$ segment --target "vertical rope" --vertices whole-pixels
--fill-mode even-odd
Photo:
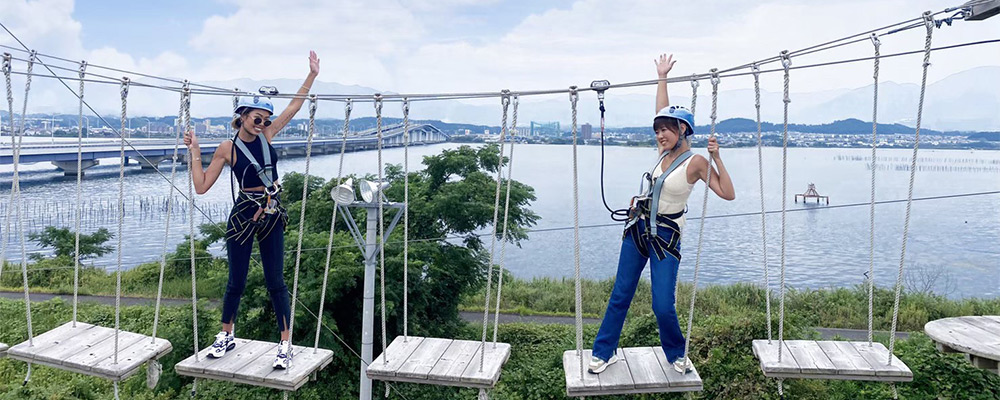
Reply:
[[[486,285],[481,344],[481,348],[483,353],[480,359],[480,367],[479,372],[483,371],[485,360],[485,346],[487,337],[489,308],[491,297],[491,288],[495,257],[499,210],[499,203],[501,184],[502,161],[507,130],[507,125],[508,109],[510,101],[510,95],[508,90],[503,90],[501,95],[502,115],[500,138],[500,145],[498,154],[499,158],[496,174],[496,184],[494,208],[493,221],[491,228],[491,240],[490,255]]]
[[[10,53],[3,53],[2,70],[4,75],[6,87],[6,95],[9,116],[8,121],[10,126],[12,151],[14,151],[16,146],[16,138],[14,116],[13,95],[11,79],[11,59],[12,57]],[[6,256],[8,248],[9,235],[11,228],[11,216],[16,204],[16,185],[15,181],[12,181],[10,196],[7,207],[5,209],[4,227],[2,232],[0,232],[0,275],[6,263]]]
[[[497,289],[496,304],[494,319],[493,344],[495,348],[497,342],[499,321],[499,316],[503,282],[503,273],[505,265],[506,249],[508,234],[508,224],[509,216],[510,196],[512,180],[512,171],[514,148],[516,142],[515,138],[517,134],[516,128],[517,124],[519,97],[515,93],[512,97],[513,110],[512,111],[512,121],[510,129],[510,135],[511,141],[508,160],[508,165],[503,224],[501,242],[501,251]]]
[[[329,270],[332,254],[335,225],[339,206],[335,202],[334,204],[329,233],[328,243],[321,296],[317,320],[317,325],[314,343],[314,355],[318,350],[319,340],[321,331],[325,301],[325,297],[327,289]],[[348,98],[345,105],[345,115],[342,140],[339,161],[338,173],[336,181],[339,185],[343,175],[344,154],[346,150],[346,146],[351,112],[353,107],[352,101]]]
[[[287,328],[289,331],[289,351],[291,352],[293,340],[292,334],[294,326],[298,284],[301,261],[302,245],[305,228],[305,215],[308,196],[309,182],[309,177],[312,146],[315,128],[315,117],[317,106],[317,94],[309,94],[309,115],[308,134],[306,146],[305,165],[302,195],[300,209],[299,229],[296,247],[296,258],[293,276],[293,285],[289,319]],[[291,369],[285,369],[286,374]]]
[[[758,64],[752,64],[751,69],[754,77],[755,97],[755,104],[757,128],[757,137],[758,141],[757,145],[761,215],[762,258],[767,320],[767,332],[768,344],[771,344],[772,336],[771,288],[769,281],[769,271],[767,251],[766,216],[764,193],[764,178],[762,149],[763,145],[762,136],[762,127],[760,93],[760,85],[759,78],[760,70]]]
[[[403,332],[404,342],[408,342],[408,278],[409,230],[409,178],[408,155],[408,149],[410,141],[409,130],[409,113],[410,107],[408,99],[404,98],[402,103],[403,115],[404,143],[404,213],[403,217],[404,221],[403,260],[403,281],[404,285],[403,296]]]
[[[696,250],[696,258],[693,279],[693,285],[691,299],[689,306],[689,314],[687,323],[684,356],[690,361],[690,356],[689,352],[698,284],[698,280],[701,262],[704,234],[704,228],[707,212],[707,204],[710,187],[711,174],[712,170],[712,158],[709,154],[708,161],[708,166],[702,205],[702,215],[700,219],[698,242]],[[713,68],[711,81],[712,87],[712,96],[711,127],[709,138],[715,137],[716,133],[718,86],[720,82],[718,75],[718,70]]]
[[[182,129],[177,129],[175,136],[175,144],[171,160],[170,187],[167,198],[165,222],[165,231],[161,255],[157,294],[154,315],[154,321],[152,333],[151,343],[154,343],[157,336],[158,325],[161,305],[163,282],[169,243],[169,236],[173,203],[173,192],[175,187],[174,183],[176,175],[176,167],[179,155],[179,148],[182,138],[181,133]],[[179,120],[183,120],[184,111],[189,103],[186,92],[190,88],[188,80],[184,80],[182,90],[178,114]]]
[[[918,151],[919,147],[922,118],[927,82],[928,69],[930,65],[931,45],[934,26],[933,15],[929,12],[924,12],[924,20],[927,31],[926,35],[922,77],[921,89],[918,104],[913,153],[911,163],[908,191],[899,266],[895,290],[892,325],[891,326],[889,351],[886,362],[891,366],[895,342],[895,335],[897,327],[900,299],[906,251],[912,202]]]
[[[188,199],[189,203],[188,208],[189,248],[191,277],[192,309],[192,323],[194,351],[195,360],[200,362],[198,339],[199,341],[198,326],[197,299],[197,282],[196,271],[194,215],[195,201],[193,185],[193,168],[201,168],[200,161],[196,161],[196,158],[200,158],[200,154],[192,154],[189,147],[188,164]],[[190,87],[185,87],[182,92],[185,100],[182,100],[183,108],[181,119],[181,129],[185,132],[191,131],[190,108]],[[197,378],[192,386],[192,397],[195,393],[197,388]]]
[[[690,112],[691,110],[692,115],[697,115],[695,114],[697,103],[697,99],[700,82],[695,79],[695,74],[692,74],[691,86],[692,90],[691,103]],[[675,306],[678,302],[678,294],[680,290],[680,280],[678,279],[675,283]]]
[[[377,136],[378,188],[374,201],[378,202],[378,230],[377,235],[378,239],[377,246],[379,250],[380,270],[381,316],[381,329],[382,349],[383,359],[385,364],[389,363],[389,358],[386,352],[387,346],[387,335],[386,330],[387,318],[386,314],[385,287],[384,238],[384,213],[382,195],[381,189],[383,181],[383,160],[382,155],[383,143],[382,120],[382,112],[383,100],[381,94],[375,94],[374,104],[377,123],[376,128]]]
[[[25,94],[23,101],[21,117],[21,123],[17,137],[17,143],[13,150],[13,164],[12,193],[16,193],[15,200],[11,205],[17,207],[16,216],[20,239],[22,278],[23,282],[29,347],[33,347],[33,332],[31,314],[31,307],[27,275],[27,256],[24,231],[22,203],[21,198],[19,178],[19,160],[21,148],[26,125],[26,112],[30,87],[33,66],[36,59],[36,52],[32,50],[29,57],[26,71]],[[29,362],[29,369],[25,381],[26,383],[31,372]]]
[[[78,298],[79,276],[80,256],[79,252],[80,232],[80,227],[82,215],[82,177],[83,173],[82,162],[83,115],[83,108],[84,90],[85,84],[84,80],[87,61],[81,61],[79,69],[79,79],[80,77],[78,97],[79,99],[78,122],[78,143],[77,166],[77,180],[75,210],[75,224],[74,228],[75,232],[74,245],[74,274],[73,297],[73,309],[72,326],[75,328],[78,316]]]
[[[113,364],[117,365],[120,342],[119,338],[120,334],[120,309],[121,287],[121,276],[123,241],[123,226],[125,209],[124,204],[124,172],[127,160],[125,154],[125,133],[127,125],[127,100],[130,82],[129,77],[123,77],[121,81],[120,91],[121,97],[121,123],[120,132],[122,132],[120,143],[120,156],[121,162],[119,170],[118,195],[118,215],[117,238],[116,283],[115,310],[115,338]]]
[[[781,267],[780,280],[779,330],[778,335],[779,339],[778,356],[778,361],[781,362],[783,353],[783,333],[785,305],[785,283],[786,261],[786,236],[787,226],[786,222],[787,206],[787,160],[788,126],[788,115],[789,103],[791,102],[789,93],[790,81],[789,68],[790,70],[791,62],[787,49],[780,54],[782,65],[784,70],[783,125],[782,168],[782,188],[781,201],[782,205],[781,218],[781,238],[780,263]]]
[[[576,350],[579,360],[580,379],[583,380],[585,372],[585,361],[583,355],[582,289],[581,278],[580,238],[579,229],[579,200],[578,177],[578,161],[577,142],[578,138],[577,125],[577,111],[578,95],[576,86],[570,86],[570,99],[572,116],[573,156],[573,199],[574,221],[574,267],[575,289],[575,300]]]
[[[871,171],[870,206],[870,237],[869,268],[867,276],[868,284],[868,342],[869,346],[873,345],[874,270],[875,244],[875,214],[877,146],[878,148],[877,137],[878,95],[880,51],[880,42],[877,35],[873,33],[871,37],[874,47],[874,69],[873,76],[874,80],[873,99],[872,134]]]

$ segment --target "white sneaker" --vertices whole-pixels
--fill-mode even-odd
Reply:
[[[291,361],[293,356],[292,351],[291,345],[289,341],[281,341],[278,345],[277,352],[273,364],[273,369],[286,369],[290,367]]]
[[[693,370],[693,366],[689,358],[685,357],[680,357],[673,363],[673,367],[678,373],[685,374]]]
[[[619,358],[613,353],[609,360],[605,361],[593,356],[588,368],[588,372],[594,374],[598,374],[602,372],[609,366],[617,362]]]
[[[236,347],[235,338],[232,334],[221,330],[215,337],[215,340],[211,347],[207,356],[211,358],[222,358],[227,352],[232,350]]]

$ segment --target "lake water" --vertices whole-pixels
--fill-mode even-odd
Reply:
[[[788,205],[786,240],[786,281],[792,287],[838,287],[862,283],[869,264],[869,211],[870,149],[816,149],[794,148],[788,151]],[[926,286],[950,297],[1000,297],[1000,194],[914,201],[906,261],[907,279],[911,287]],[[541,217],[530,239],[507,249],[506,268],[519,277],[573,277],[573,230],[573,226],[571,146],[519,145],[515,149],[513,178],[535,188],[537,199],[530,207]],[[712,196],[707,205],[709,218],[705,222],[705,238],[700,279],[702,284],[762,281],[763,271],[757,149],[723,149],[723,159],[733,178],[738,198],[731,203]],[[615,275],[622,225],[611,221],[600,200],[600,146],[580,147],[580,213],[583,277],[606,278]],[[921,150],[914,194],[915,198],[995,191],[1000,190],[1000,152],[953,150]],[[126,171],[125,268],[158,259],[163,243],[163,202],[168,193],[166,182],[155,173],[141,172],[135,164]],[[22,188],[29,232],[52,224],[71,227],[76,178],[65,178],[49,164],[25,165]],[[611,207],[622,208],[638,188],[640,175],[657,161],[655,151],[646,148],[607,147],[605,187]],[[905,205],[904,201],[876,207],[875,279],[878,285],[893,285],[898,269]],[[112,211],[117,195],[118,168],[114,160],[102,160],[106,164],[88,170],[83,185],[86,200],[85,232],[104,226],[115,232],[117,224]],[[876,199],[885,201],[906,199],[911,150],[879,150]],[[704,187],[699,183],[691,196],[681,269],[682,280],[692,278]],[[764,153],[764,203],[767,210],[781,210],[781,148],[765,148]],[[223,221],[231,203],[228,183],[221,179],[211,190],[197,200],[214,221]],[[773,285],[779,274],[781,214],[767,215],[768,259]],[[374,151],[345,155],[345,173],[374,173],[377,165]],[[182,240],[187,228],[185,203],[179,196],[171,224],[170,249]],[[310,171],[327,179],[335,177],[338,155],[314,156]],[[815,183],[820,194],[830,196],[830,206],[791,202],[793,194],[805,192],[808,183]],[[421,157],[460,145],[449,143],[410,149],[411,167],[418,168]],[[0,170],[0,201],[7,206],[11,174],[9,165]],[[281,160],[279,172],[304,171],[304,158]],[[385,150],[384,162],[402,164],[403,149]],[[115,254],[92,260],[95,265],[114,269]],[[175,184],[186,191],[186,175],[181,167]],[[858,207],[834,207],[862,202]],[[160,167],[169,176],[169,163]],[[15,246],[8,255],[16,260]]]

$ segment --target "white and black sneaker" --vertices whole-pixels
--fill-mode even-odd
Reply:
[[[612,354],[612,356],[606,361],[602,360],[597,357],[593,357],[588,367],[588,372],[594,374],[598,374],[602,372],[609,366],[617,362],[618,358],[616,354]]]
[[[693,365],[690,360],[690,359],[685,356],[677,359],[673,364],[674,369],[679,373],[684,374],[693,371]]]
[[[292,358],[293,357],[291,345],[289,341],[284,340],[279,342],[276,355],[273,364],[273,369],[287,369],[290,367]]]
[[[222,358],[227,352],[232,350],[236,347],[235,338],[230,332],[221,331],[215,336],[215,340],[211,347],[209,353],[206,355],[210,358]]]

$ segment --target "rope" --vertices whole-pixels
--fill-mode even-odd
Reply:
[[[21,198],[19,178],[19,157],[25,131],[26,117],[26,112],[31,80],[28,76],[25,83],[25,97],[24,95],[21,117],[21,124],[17,139],[17,143],[13,150],[13,164],[12,193],[17,193],[15,200],[11,205],[16,205],[17,209],[16,216],[20,239],[21,261],[22,277],[24,289],[24,295],[29,346],[33,348],[33,332],[31,314],[30,299],[27,275],[27,263],[25,237],[24,232],[23,213],[21,209]],[[34,64],[36,52],[32,51],[28,61],[27,70],[30,72]],[[30,367],[25,381],[30,377]]]
[[[691,86],[692,90],[691,103],[690,112],[691,110],[692,115],[697,115],[695,114],[697,103],[697,99],[698,89],[700,85],[699,81],[693,79],[695,74],[692,74]],[[675,283],[675,304],[677,304],[678,293],[680,288],[680,280],[678,279]]]
[[[480,359],[480,365],[479,372],[483,371],[485,360],[485,349],[488,327],[489,308],[491,296],[491,285],[494,266],[499,209],[500,192],[502,184],[501,177],[503,156],[507,130],[507,125],[508,109],[510,101],[509,94],[501,97],[502,113],[502,117],[500,135],[500,145],[498,155],[499,159],[496,174],[496,184],[494,208],[492,229],[490,233],[491,240],[490,255],[486,285],[481,344],[483,351],[483,355]],[[508,93],[505,89],[504,93]]]
[[[573,157],[573,198],[574,220],[574,267],[575,289],[575,304],[576,350],[580,363],[580,379],[583,379],[585,372],[585,361],[583,355],[583,342],[582,301],[581,268],[580,249],[579,216],[578,162],[577,143],[577,111],[578,95],[575,86],[571,86],[570,100],[572,115]]]
[[[306,146],[305,164],[302,196],[300,210],[299,229],[296,248],[296,260],[293,275],[293,279],[292,300],[290,308],[290,315],[287,328],[289,332],[289,350],[293,341],[293,330],[295,318],[295,313],[299,275],[301,261],[302,245],[305,228],[305,214],[308,196],[309,182],[310,175],[309,174],[311,157],[312,145],[315,129],[315,117],[317,106],[316,95],[310,95],[309,100],[309,115],[308,134]],[[285,369],[286,374],[291,369]]]
[[[338,210],[338,206],[335,202],[333,210],[329,232],[330,232],[328,242],[323,282],[317,320],[317,326],[314,344],[314,355],[318,350],[325,301],[325,297],[327,289],[329,270],[332,255],[335,224]],[[349,128],[350,116],[353,107],[353,103],[348,101],[345,106],[345,115],[339,163],[338,173],[336,182],[339,184],[343,175],[343,165]]]
[[[495,348],[497,341],[501,298],[503,283],[503,273],[505,265],[506,251],[508,236],[508,228],[510,196],[512,181],[512,171],[515,140],[517,121],[519,99],[517,95],[513,95],[512,100],[513,108],[512,112],[511,135],[510,133],[511,142],[508,159],[507,183],[506,188],[503,225],[501,241],[500,272],[498,278],[496,302],[496,307],[494,315],[494,322],[493,343]]]
[[[404,342],[408,342],[408,265],[409,243],[409,178],[408,155],[408,149],[410,140],[409,133],[409,112],[410,108],[408,100],[404,99],[402,106],[403,111],[404,149],[404,213],[403,217],[404,221],[403,262],[404,271],[403,278],[404,287],[403,294],[403,332]]]
[[[904,267],[913,193],[922,118],[927,82],[928,69],[930,65],[930,60],[932,37],[934,26],[933,18],[929,12],[924,12],[926,28],[925,51],[924,56],[921,89],[918,104],[913,153],[912,157],[905,215],[899,266],[895,290],[895,295],[893,311],[893,318],[891,326],[889,352],[887,358],[887,363],[891,366],[895,342],[895,336],[897,325]]]
[[[786,236],[787,226],[786,221],[787,207],[786,203],[787,189],[787,160],[788,126],[788,112],[790,100],[789,91],[790,82],[789,69],[791,65],[791,61],[787,50],[781,52],[782,64],[785,71],[784,76],[783,119],[784,117],[783,132],[782,159],[782,190],[781,201],[782,205],[781,216],[781,251],[780,262],[781,268],[780,279],[779,332],[778,362],[782,362],[783,346],[783,334],[785,303],[785,283],[786,261]]]
[[[120,325],[121,274],[123,242],[123,226],[125,210],[124,207],[124,172],[127,161],[125,154],[125,143],[123,137],[120,146],[120,156],[121,162],[119,170],[118,201],[117,255],[116,278],[115,317],[115,340],[113,364],[117,366],[118,360]],[[120,91],[122,104],[121,111],[121,130],[125,131],[127,124],[127,101],[130,79],[123,76]]]
[[[762,149],[763,145],[762,136],[762,127],[760,95],[759,66],[755,64],[750,67],[754,73],[755,101],[757,128],[757,144],[758,162],[761,215],[762,259],[764,282],[767,320],[767,332],[768,344],[771,344],[772,334],[771,289],[769,281],[769,271],[767,250],[766,216],[764,194],[764,178]]]
[[[701,262],[701,257],[703,245],[705,218],[706,215],[712,168],[712,158],[709,154],[707,174],[705,181],[705,187],[702,205],[702,217],[700,220],[698,244],[697,245],[695,266],[693,278],[693,285],[686,332],[685,348],[684,355],[690,360],[689,348],[694,316],[699,273]],[[709,137],[711,138],[716,136],[716,132],[718,89],[718,84],[721,82],[717,75],[717,70],[713,69],[713,77],[711,78],[712,90],[712,96],[711,129]]]
[[[873,94],[872,139],[871,166],[870,216],[870,237],[869,268],[867,276],[868,282],[868,342],[870,347],[873,345],[874,291],[875,227],[876,172],[877,152],[877,132],[878,98],[880,42],[877,36],[872,33],[871,40],[874,46],[874,50],[875,56],[873,78],[874,79]]]
[[[3,240],[0,244],[0,274],[2,274],[3,268],[6,263],[6,256],[8,248],[9,235],[11,227],[11,214],[14,208],[13,205],[20,204],[15,202],[16,198],[16,181],[12,181],[10,196],[8,203],[10,206],[6,207],[4,222],[5,224],[2,232],[0,232],[0,240]],[[13,97],[11,78],[11,57],[9,53],[3,53],[2,71],[5,78],[7,99],[11,137],[11,144],[12,150],[16,148],[14,114]]]
[[[188,163],[188,196],[189,205],[188,209],[189,235],[189,251],[190,257],[192,305],[192,320],[193,338],[195,361],[200,361],[198,340],[197,293],[196,265],[195,254],[195,242],[194,211],[195,207],[193,183],[193,168],[196,168],[195,163],[195,154],[191,153],[189,148]],[[185,133],[191,130],[190,109],[190,90],[185,90],[182,94],[182,105],[183,110],[181,118],[182,128]],[[197,378],[192,389],[192,397],[195,393],[197,388]],[[201,168],[200,163],[197,168]]]
[[[81,200],[82,196],[82,177],[83,173],[82,162],[83,115],[84,78],[87,61],[80,61],[79,76],[80,77],[79,90],[78,134],[77,177],[75,217],[74,262],[73,308],[72,326],[76,327],[78,312],[78,297],[80,255],[79,253],[80,229],[82,214]]]
[[[173,152],[170,179],[171,186],[167,200],[165,222],[165,229],[161,260],[155,309],[154,314],[154,323],[152,333],[152,339],[151,343],[155,343],[157,333],[162,294],[164,275],[169,242],[169,236],[173,202],[172,202],[174,182],[176,175],[176,168],[181,140],[182,134],[182,130],[178,127],[175,137],[175,144]],[[183,115],[184,111],[188,105],[189,100],[186,95],[182,94],[178,113],[179,120],[183,120]]]
[[[374,200],[378,202],[378,243],[380,267],[381,319],[381,331],[383,361],[387,365],[389,361],[389,357],[386,352],[387,346],[387,341],[386,324],[387,326],[385,291],[385,271],[384,248],[384,213],[382,195],[381,189],[379,189]],[[375,94],[375,100],[374,104],[377,122],[376,126],[377,142],[378,180],[377,186],[381,188],[383,177],[383,163],[382,109],[383,103],[381,94]]]

